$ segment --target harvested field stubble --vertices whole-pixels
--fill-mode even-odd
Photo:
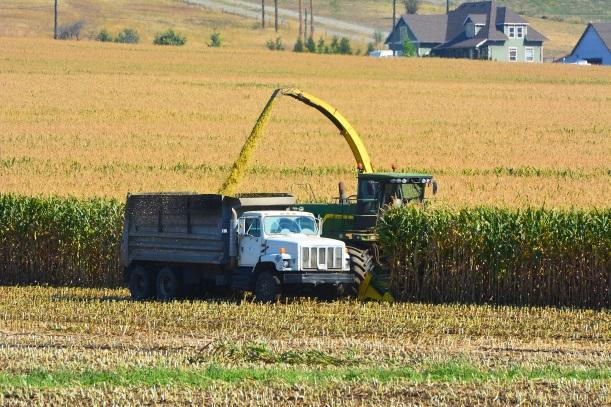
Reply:
[[[611,318],[608,311],[499,307],[463,305],[386,304],[346,302],[323,303],[304,301],[270,305],[214,302],[137,303],[127,300],[127,291],[30,287],[16,288],[0,287],[0,366],[0,399],[2,404],[115,402],[121,404],[157,403],[163,401],[184,404],[194,402],[242,405],[301,402],[305,404],[372,405],[395,403],[454,404],[462,400],[488,404],[525,403],[552,404],[581,401],[600,406],[609,402],[611,373]]]

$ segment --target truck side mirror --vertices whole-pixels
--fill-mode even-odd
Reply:
[[[244,236],[246,232],[245,219],[243,218],[242,218],[238,219],[237,235],[240,236]]]

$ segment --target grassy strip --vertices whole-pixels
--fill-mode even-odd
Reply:
[[[164,385],[205,386],[213,382],[238,383],[245,380],[259,382],[281,382],[288,385],[299,384],[309,384],[318,385],[335,382],[369,382],[374,381],[384,383],[397,381],[424,382],[475,382],[529,380],[539,379],[548,380],[571,379],[580,381],[589,380],[611,380],[611,368],[599,368],[579,369],[550,366],[533,369],[516,368],[499,370],[482,370],[464,363],[448,362],[419,370],[409,367],[391,368],[310,369],[256,368],[222,367],[213,364],[204,369],[188,370],[178,370],[155,367],[112,371],[86,371],[82,372],[62,371],[37,371],[25,374],[0,373],[0,388],[17,388],[22,387],[49,388],[75,386],[92,386],[102,384],[117,386],[151,386]]]

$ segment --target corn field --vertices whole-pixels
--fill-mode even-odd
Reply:
[[[589,307],[607,307],[611,305],[611,209],[578,210],[510,209],[483,207],[455,210],[439,208],[427,209],[410,207],[387,212],[379,225],[379,229],[383,251],[389,255],[391,267],[391,285],[398,298],[409,301],[482,303],[529,305],[565,305]]]
[[[382,248],[390,260],[392,289],[397,298],[404,301],[484,303],[528,305],[567,305],[589,307],[610,307],[611,300],[611,209],[578,210],[508,209],[485,207],[455,209],[410,207],[386,212],[379,225]],[[115,287],[123,284],[119,256],[123,212],[123,205],[116,200],[30,197],[0,194],[0,284],[45,284],[90,287]]]
[[[117,286],[122,282],[119,265],[119,253],[123,211],[122,204],[115,200],[92,199],[27,197],[12,195],[0,195],[0,284],[44,284],[94,287],[99,286]]]

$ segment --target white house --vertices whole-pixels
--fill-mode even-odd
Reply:
[[[611,23],[589,23],[587,27],[571,53],[571,54],[561,59],[560,62],[567,63],[584,63],[602,65],[611,65]]]

